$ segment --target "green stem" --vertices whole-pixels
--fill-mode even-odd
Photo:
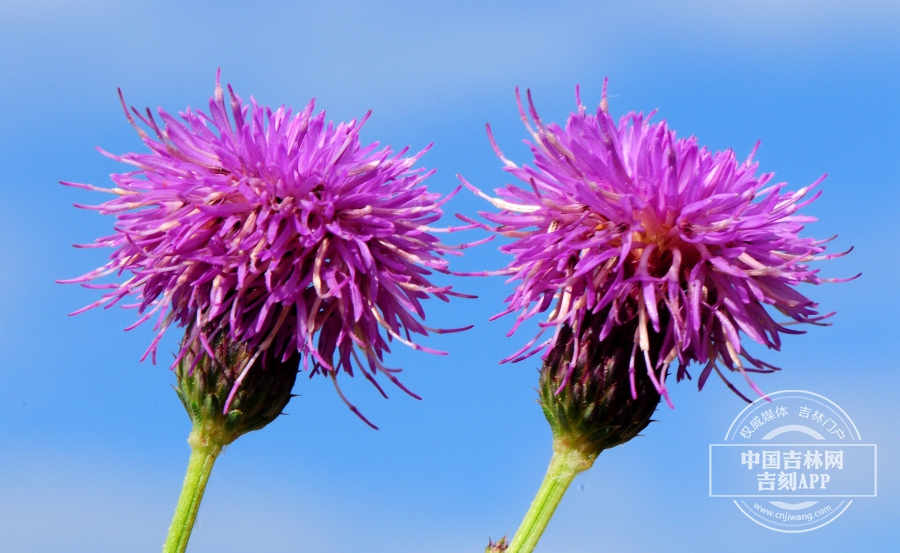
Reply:
[[[192,450],[182,490],[162,553],[184,553],[193,528],[204,492],[215,461],[223,447],[203,439],[199,432],[195,429],[188,441],[191,445]]]
[[[509,548],[506,553],[532,553],[566,491],[577,474],[586,470],[593,464],[594,458],[586,456],[580,451],[570,448],[562,440],[554,439],[554,452],[545,477]]]

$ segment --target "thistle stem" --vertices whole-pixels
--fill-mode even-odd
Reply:
[[[204,440],[196,428],[188,440],[192,449],[182,490],[162,553],[184,553],[194,525],[202,498],[215,461],[223,446]]]
[[[578,450],[568,447],[562,440],[554,439],[554,452],[545,477],[509,548],[505,553],[532,553],[565,493],[577,474],[586,470],[592,466],[594,458],[588,457]]]

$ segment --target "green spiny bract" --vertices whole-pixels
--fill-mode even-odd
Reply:
[[[639,324],[635,318],[631,323],[614,326],[612,332],[602,341],[596,340],[607,314],[588,314],[581,322],[578,342],[570,325],[563,327],[545,361],[540,374],[540,403],[553,432],[555,441],[565,449],[577,451],[592,462],[601,451],[624,443],[632,439],[648,425],[661,397],[647,373],[647,367],[641,351],[633,352],[633,338]],[[657,359],[663,337],[649,329],[651,359]],[[629,365],[634,354],[634,383],[632,387]],[[578,349],[575,365],[569,372],[576,345]]]
[[[199,440],[198,446],[209,445],[226,446],[245,433],[263,428],[280,415],[292,396],[291,391],[295,382],[301,355],[296,352],[284,362],[271,348],[255,356],[243,344],[231,342],[220,334],[209,346],[214,354],[213,360],[202,345],[191,346],[174,369],[179,383],[175,389],[194,425],[191,441]],[[228,399],[241,373],[245,368],[247,372],[229,403]]]

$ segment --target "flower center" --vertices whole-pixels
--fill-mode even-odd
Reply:
[[[675,259],[675,252],[680,253],[679,270],[679,277],[683,282],[690,271],[701,259],[699,252],[693,245],[685,241],[676,233],[671,232],[673,225],[659,222],[654,216],[637,218],[641,224],[641,229],[632,231],[632,242],[634,246],[630,252],[626,270],[629,276],[635,274],[639,269],[647,247],[653,246],[646,261],[647,274],[656,278],[662,278],[668,273]]]

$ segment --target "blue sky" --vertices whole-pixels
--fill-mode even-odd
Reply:
[[[143,148],[118,107],[117,86],[134,106],[205,107],[217,67],[240,95],[271,105],[303,106],[312,97],[336,121],[374,111],[362,139],[416,149],[435,142],[421,165],[438,170],[428,187],[446,193],[456,185],[456,172],[486,190],[509,182],[483,133],[488,121],[506,155],[519,163],[529,159],[514,100],[514,86],[531,88],[543,120],[562,122],[575,107],[573,89],[580,82],[585,105],[597,104],[604,75],[610,78],[610,109],[614,114],[655,109],[682,136],[695,135],[712,149],[732,148],[742,157],[761,139],[760,168],[796,189],[827,173],[822,197],[805,211],[820,219],[807,230],[812,237],[837,236],[834,251],[856,247],[848,257],[820,265],[825,276],[864,275],[856,281],[804,290],[835,315],[832,326],[787,339],[783,352],[766,352],[765,358],[786,370],[756,380],[764,390],[805,389],[827,396],[850,414],[866,442],[879,444],[879,495],[857,502],[835,523],[805,535],[775,534],[748,521],[728,500],[707,497],[707,446],[720,440],[744,404],[714,379],[701,394],[691,382],[673,385],[675,409],[662,408],[644,436],[602,455],[592,470],[577,478],[537,551],[790,551],[899,550],[896,515],[900,507],[900,374],[896,355],[900,182],[900,10],[895,2],[780,1],[604,2],[154,2],[0,0],[0,291],[0,551],[64,552],[158,551],[172,514],[187,460],[189,422],[169,385],[174,379],[164,366],[138,362],[151,336],[149,327],[122,333],[135,314],[119,308],[68,318],[66,314],[95,299],[95,292],[53,283],[100,266],[107,252],[69,247],[110,232],[112,220],[70,206],[100,199],[56,184],[59,179],[104,184],[110,173],[124,170],[95,151],[129,152]],[[427,305],[429,319],[448,326],[476,323],[475,330],[427,342],[452,353],[444,359],[398,348],[390,359],[422,402],[395,390],[387,402],[365,381],[346,382],[344,390],[382,430],[373,432],[346,410],[325,379],[300,379],[287,416],[231,445],[216,465],[189,551],[444,552],[482,551],[488,538],[514,532],[539,484],[550,455],[550,431],[535,401],[536,364],[497,365],[529,337],[533,325],[508,339],[509,318],[487,323],[510,289],[499,279],[465,279],[457,288],[479,294],[479,300]],[[501,267],[506,261],[492,245],[472,251],[455,265],[459,271]],[[472,214],[486,205],[463,193],[447,209]],[[174,348],[174,333],[160,349]]]

